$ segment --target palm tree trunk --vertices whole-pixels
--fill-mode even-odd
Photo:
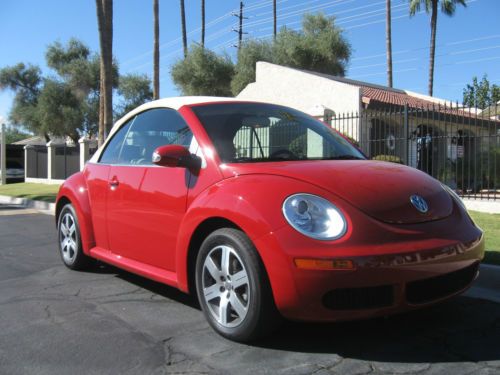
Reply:
[[[392,54],[392,47],[391,24],[391,0],[386,0],[386,36],[387,58],[387,71],[388,87],[393,87]]]
[[[184,0],[180,0],[181,16],[182,37],[183,43],[183,47],[184,57],[187,57],[188,52],[187,45],[186,27],[185,14]]]
[[[274,21],[273,30],[273,36],[274,40],[276,40],[277,30],[277,15],[276,0],[273,0],[273,17]]]
[[[436,36],[437,26],[438,4],[438,0],[432,0],[431,28],[430,52],[429,78],[428,90],[429,96],[433,96],[433,82],[434,70],[435,56]]]
[[[201,0],[201,44],[202,48],[204,48],[205,38],[205,0]]]
[[[159,4],[158,0],[153,0],[153,7],[154,29],[154,59],[153,63],[154,67],[153,88],[153,99],[155,100],[159,99],[160,95],[159,74],[160,74],[159,61]]]
[[[99,134],[98,139],[99,145],[103,144],[108,132],[112,125],[113,118],[112,107],[112,92],[113,78],[112,55],[113,27],[113,0],[96,0],[97,13],[100,45],[100,93]]]

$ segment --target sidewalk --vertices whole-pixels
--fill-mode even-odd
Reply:
[[[14,205],[25,208],[29,208],[38,210],[43,213],[48,214],[55,215],[55,203],[40,201],[32,200],[24,198],[13,197],[9,196],[0,195],[0,204]]]
[[[500,214],[500,201],[485,200],[473,199],[462,199],[467,209],[468,210],[494,214]]]

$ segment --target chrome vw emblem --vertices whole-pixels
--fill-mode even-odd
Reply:
[[[421,196],[417,195],[413,195],[410,197],[410,201],[415,208],[420,212],[422,213],[426,213],[428,210],[428,205],[427,203]]]

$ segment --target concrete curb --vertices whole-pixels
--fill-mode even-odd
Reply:
[[[476,211],[493,214],[500,214],[500,201],[486,200],[463,199],[462,200],[468,210]]]
[[[34,200],[23,198],[8,196],[0,195],[0,203],[5,204],[10,204],[20,206],[26,208],[30,208],[35,209],[41,211],[45,213],[49,213],[53,215],[55,214],[55,203]]]

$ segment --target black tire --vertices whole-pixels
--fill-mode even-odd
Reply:
[[[91,263],[91,258],[87,256],[83,253],[81,239],[79,224],[75,209],[71,204],[66,204],[62,209],[59,215],[58,222],[58,243],[60,256],[65,266],[73,270],[82,270],[88,268]]]
[[[199,301],[205,316],[209,323],[217,333],[231,340],[242,342],[247,342],[255,340],[271,333],[279,324],[280,318],[274,303],[271,289],[265,269],[256,249],[250,240],[242,231],[231,228],[222,228],[211,233],[203,242],[197,257],[196,266],[196,286]],[[227,272],[224,274],[222,258],[227,252]],[[208,265],[210,260],[219,267],[210,271]],[[219,280],[215,280],[212,274],[218,270]],[[247,283],[239,286],[242,281]],[[227,311],[226,315],[220,312]],[[229,276],[226,280],[224,275]],[[225,304],[225,308],[220,306]]]

